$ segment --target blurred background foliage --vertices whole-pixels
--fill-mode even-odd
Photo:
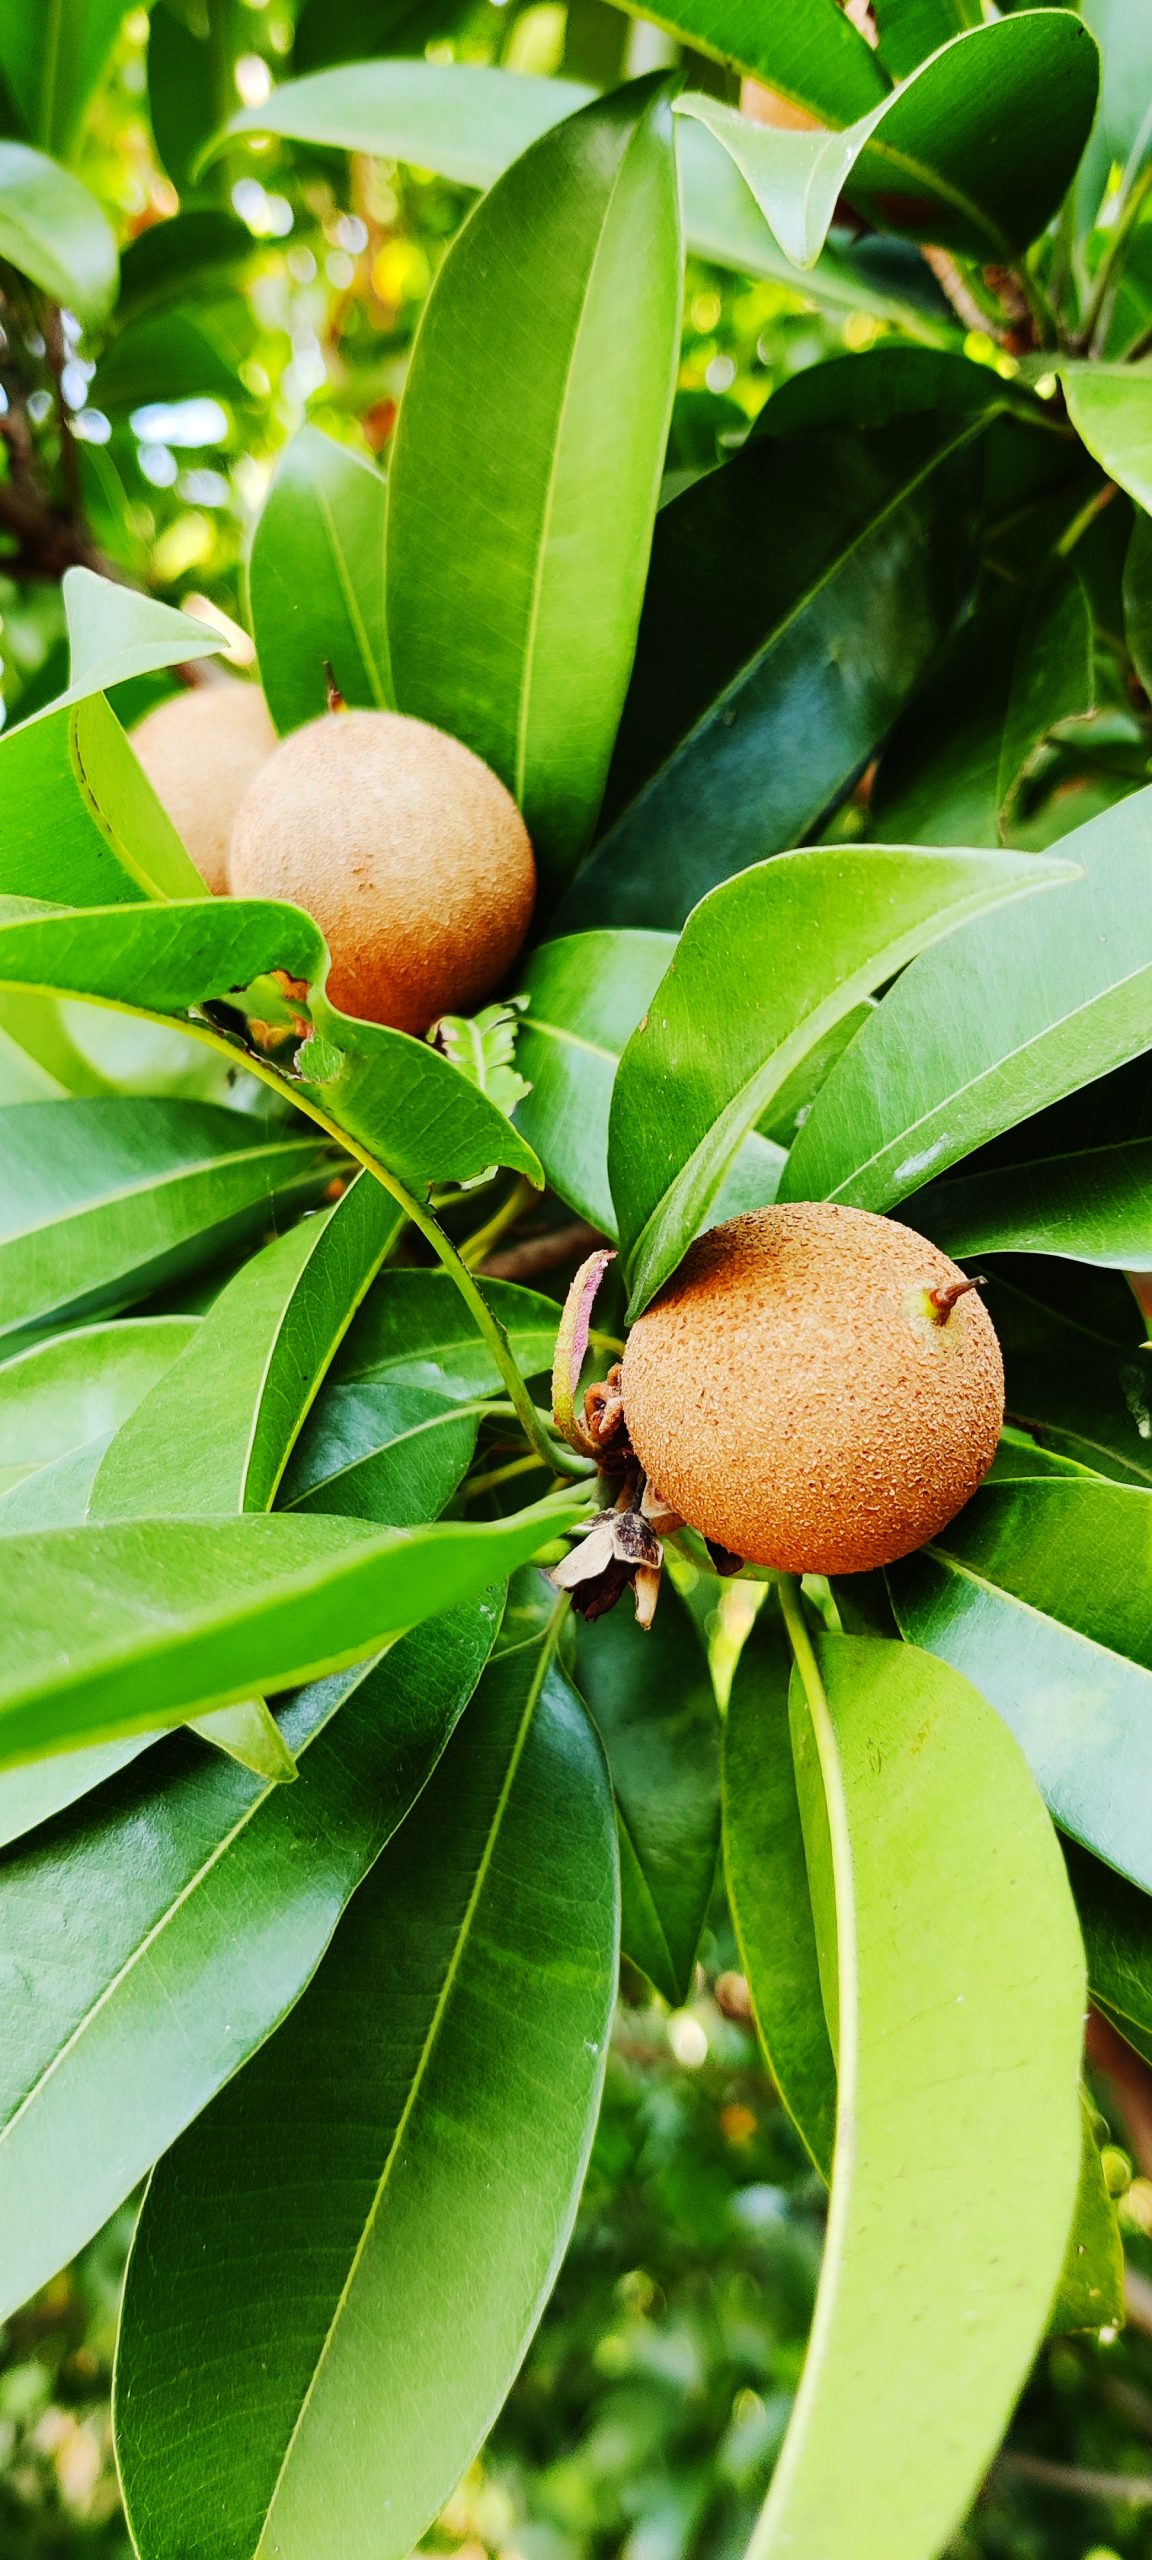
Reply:
[[[91,343],[9,268],[0,267],[0,646],[4,720],[25,718],[67,681],[59,576],[72,560],[100,566],[226,627],[236,664],[249,663],[242,587],[247,544],[280,450],[303,420],[385,458],[415,326],[444,247],[468,209],[468,195],[418,171],[274,141],[247,142],[195,176],[198,149],[238,103],[259,106],[276,80],[372,53],[408,52],[602,81],[675,57],[659,30],[591,0],[300,0],[158,0],[128,13],[71,157],[112,218],[126,256],[115,325]],[[669,2014],[636,1976],[624,1988],[593,2165],[573,2247],[520,2380],[489,2444],[444,2511],[428,2548],[474,2560],[737,2560],[762,2496],[801,2367],[822,2239],[823,2192],[758,2060],[721,1894],[689,2008]],[[954,2560],[1152,2560],[1152,2129],[1130,2123],[1103,2078],[1096,2099],[1143,2169],[1121,2199],[1134,2317],[1124,2336],[1050,2340]],[[128,2560],[108,2425],[115,2308],[133,2216],[129,2210],[0,2334],[0,2560]],[[708,467],[787,378],[824,358],[873,346],[890,325],[870,311],[829,312],[781,282],[751,282],[691,262],[668,472],[675,480]],[[1083,722],[1049,744],[1018,817],[1021,838],[1040,843],[1145,777],[1148,707],[1104,679],[1092,763]],[[1123,500],[1080,547],[1104,657],[1129,520]],[[916,251],[880,243],[927,341],[956,324]],[[708,1624],[721,1688],[729,1675],[744,1595],[732,1590]],[[969,356],[1011,375],[1016,361],[975,325],[962,341]],[[723,89],[726,75],[694,60],[691,75]],[[838,831],[864,827],[850,801]]]

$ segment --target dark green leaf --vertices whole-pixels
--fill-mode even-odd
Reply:
[[[689,919],[669,970],[621,1059],[610,1112],[609,1165],[635,1317],[676,1266],[712,1203],[738,1148],[803,1057],[873,988],[959,919],[1043,886],[1058,875],[1032,858],[977,852],[858,848],[812,848],[757,866],[710,893]],[[851,1059],[875,1025],[868,1023],[845,1057]]]
[[[331,2547],[345,2560],[401,2560],[431,2521],[496,2414],[548,2295],[571,2227],[597,2111],[615,1986],[617,1901],[611,1797],[599,1750],[580,1704],[538,1641],[494,1661],[423,1798],[352,1905],[311,1992],[282,2031],[160,2168],[149,2192],[129,2275],[117,2381],[117,2438],[133,2535],[144,2560],[197,2539],[213,2560],[247,2560],[262,2547],[299,2560]],[[356,2459],[332,2465],[333,2430],[354,2432]],[[300,2284],[300,2244],[308,2249],[313,2279]]]
[[[921,62],[965,28],[981,22],[980,0],[874,0],[874,13],[879,34],[878,53],[883,66],[895,81],[907,77]]]
[[[0,1878],[7,1983],[0,2046],[0,2246],[4,2316],[46,2280],[92,2233],[292,2006],[319,1961],[346,1902],[416,1798],[476,1683],[499,1620],[498,1600],[489,1595],[404,1637],[377,1665],[305,1689],[281,1711],[283,1736],[301,1763],[297,1787],[275,1789],[184,1740],[169,1742],[3,1863]]]
[[[913,963],[861,1031],[822,1089],[792,1151],[783,1182],[784,1197],[837,1198],[876,1210],[890,1206],[997,1134],[1148,1047],[1148,999],[1152,976],[1152,917],[1145,891],[1152,851],[1152,792],[1145,789],[1062,840],[1058,850],[1084,872],[1053,897],[971,925]]]
[[[484,198],[445,259],[421,324],[397,429],[389,492],[387,615],[397,704],[461,737],[498,772],[523,810],[546,888],[560,884],[585,846],[599,807],[633,654],[678,358],[681,268],[678,198],[667,83],[647,80],[584,109],[535,143]],[[461,475],[458,419],[468,417],[470,471]]]
[[[577,1629],[575,1677],[604,1742],[615,1795],[620,1847],[623,1951],[673,2006],[687,1999],[715,1875],[719,1833],[719,1720],[706,1658],[693,1622],[667,1581],[650,1631],[642,1631],[627,1600],[607,1618]]]
[[[775,2084],[822,2177],[830,2177],[836,2109],[836,2071],[826,2023],[788,1719],[791,1656],[775,1599],[769,1594],[739,1659],[725,1723],[723,1769],[725,1863],[730,1903],[759,2034]]]
[[[258,253],[251,233],[241,220],[219,208],[205,207],[183,212],[146,228],[128,243],[122,255],[117,317],[122,325],[148,311],[169,305],[174,296],[210,295],[250,265]]]
[[[173,309],[145,314],[123,329],[110,343],[92,380],[90,394],[92,402],[115,416],[149,404],[204,397],[242,405],[247,394],[226,336],[209,315]]]
[[[1082,2145],[1080,2181],[1064,2267],[1048,2323],[1050,2334],[1123,2325],[1125,2319],[1124,2252],[1115,2208],[1106,2184],[1094,2124],[1094,2110],[1084,2093],[1081,2100]]]
[[[1091,1995],[1137,2050],[1147,2053],[1152,2041],[1152,1908],[1148,1896],[1071,1841],[1065,1845],[1065,1856],[1083,1934]]]
[[[1037,1439],[1041,1450],[1123,1482],[1152,1485],[1152,1362],[1143,1349],[1145,1334],[1129,1292],[1116,1284],[1116,1321],[1099,1316],[1090,1305],[1072,1303],[1061,1311],[1029,1291],[1027,1266],[1009,1281],[997,1272],[986,1298],[1005,1359],[1007,1411],[1012,1422]],[[1077,1281],[1076,1300],[1084,1295]]]
[[[351,450],[306,425],[283,453],[254,536],[249,572],[251,608],[263,686],[275,724],[282,734],[326,712],[330,681],[352,707],[388,708],[392,700],[385,619],[384,570],[385,483],[380,473]]]
[[[519,975],[530,1001],[518,1044],[518,1064],[533,1088],[517,1109],[518,1124],[537,1152],[549,1185],[574,1209],[609,1237],[617,1233],[607,1163],[609,1109],[618,1060],[669,966],[676,944],[672,934],[608,932],[576,933],[538,948]]]
[[[1123,572],[1123,595],[1125,634],[1135,670],[1147,693],[1152,689],[1152,521],[1142,512],[1136,512]]]

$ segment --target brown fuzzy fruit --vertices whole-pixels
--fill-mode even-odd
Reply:
[[[207,682],[183,691],[147,714],[132,734],[132,746],[157,795],[213,894],[226,895],[228,849],[234,817],[248,788],[277,746],[277,738],[262,691],[253,683],[229,680]]]
[[[530,841],[515,802],[491,770],[459,741],[415,718],[382,712],[344,711],[323,716],[288,737],[249,790],[235,822],[228,868],[234,895],[283,898],[306,909],[324,931],[333,960],[327,991],[333,1003],[350,1014],[420,1035],[444,1012],[470,1012],[501,979],[523,944],[535,899],[535,868]]]
[[[964,1274],[934,1246],[895,1221],[839,1205],[809,1203],[763,1209],[721,1224],[695,1241],[676,1276],[630,1331],[623,1364],[623,1400],[633,1447],[664,1500],[702,1534],[758,1565],[798,1573],[847,1574],[893,1562],[936,1534],[975,1492],[993,1459],[1003,1414],[1003,1367],[994,1327],[975,1292],[957,1295],[943,1322],[928,1293],[964,1284]]]

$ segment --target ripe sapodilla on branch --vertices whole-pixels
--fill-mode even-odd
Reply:
[[[970,1281],[939,1249],[894,1220],[835,1204],[805,1203],[753,1211],[712,1229],[694,1242],[678,1272],[629,1333],[622,1373],[623,1408],[632,1447],[664,1501],[707,1538],[754,1563],[794,1573],[850,1574],[897,1560],[940,1531],[977,1489],[993,1459],[1003,1415],[1003,1368],[995,1330]]]
[[[228,848],[235,815],[249,787],[279,744],[262,690],[252,682],[213,679],[181,691],[149,712],[132,734],[132,746],[156,794],[213,894],[224,895],[228,886]]]
[[[460,741],[422,721],[394,713],[339,709],[288,736],[253,782],[236,816],[228,864],[233,895],[283,899],[303,907],[321,927],[333,958],[327,993],[343,1012],[420,1035],[444,1012],[470,1012],[498,985],[524,943],[537,885],[532,848],[516,803],[494,773]]]

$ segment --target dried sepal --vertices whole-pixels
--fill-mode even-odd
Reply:
[[[597,1456],[598,1446],[576,1413],[575,1398],[587,1349],[594,1303],[606,1268],[615,1257],[614,1248],[598,1248],[580,1265],[569,1290],[558,1331],[552,1377],[553,1413],[557,1430],[570,1446],[584,1456]]]

